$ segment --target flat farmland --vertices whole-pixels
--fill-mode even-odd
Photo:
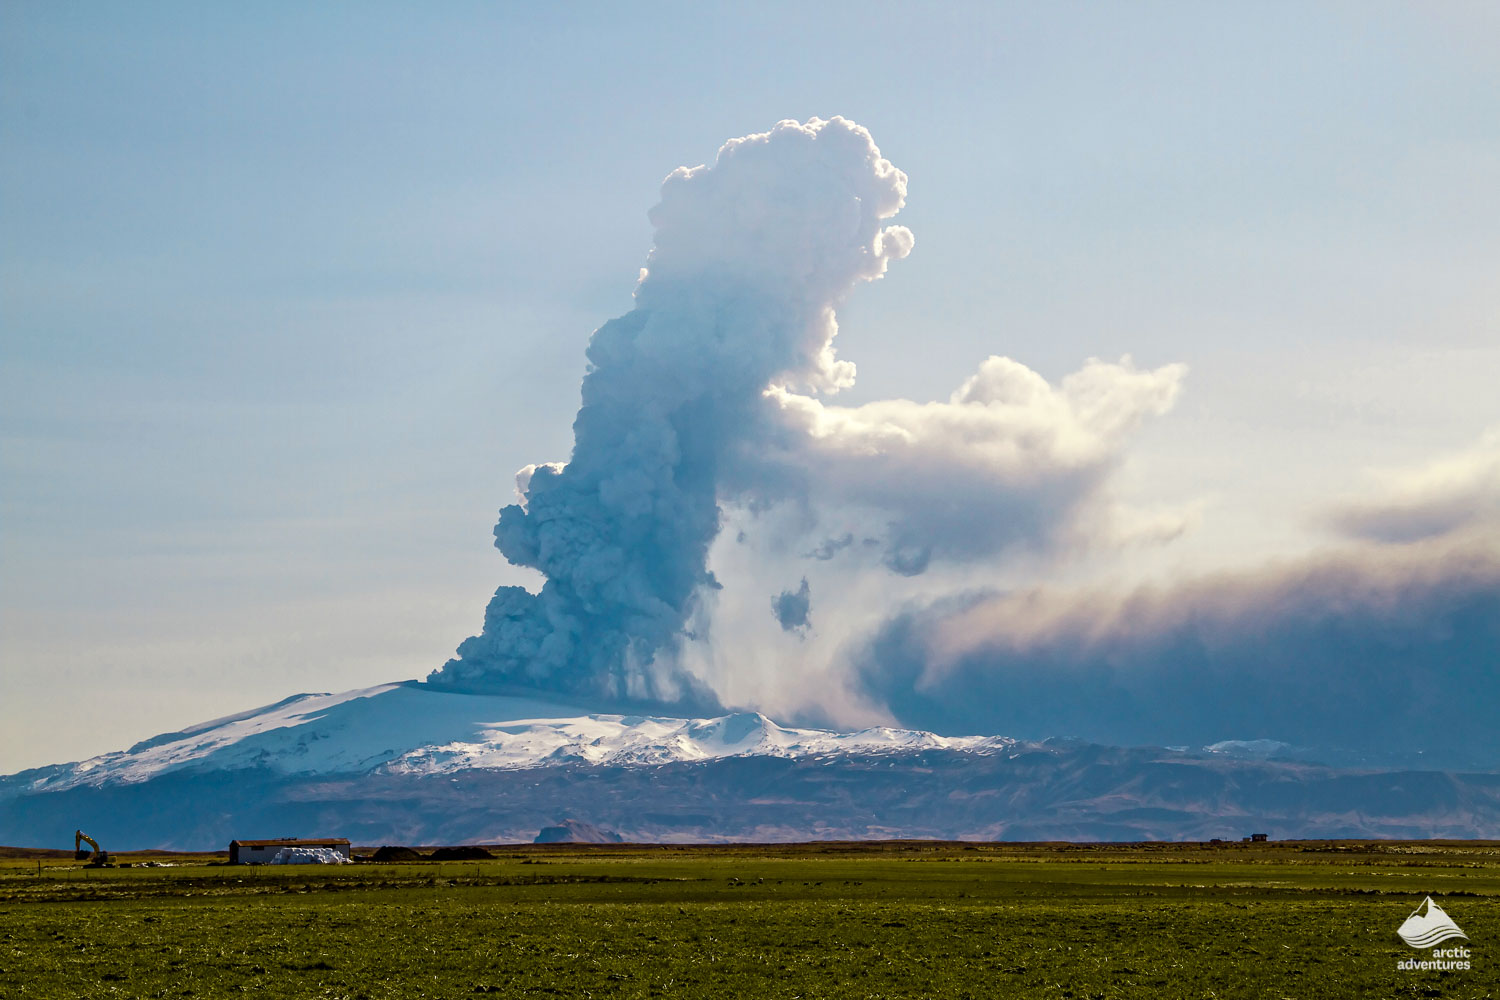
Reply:
[[[22,998],[129,997],[425,998],[510,997],[1061,998],[1170,997],[1492,997],[1500,979],[1500,844],[1471,842],[1073,845],[901,843],[719,847],[550,846],[495,847],[493,860],[330,866],[230,866],[208,856],[152,856],[173,867],[139,867],[140,856],[123,855],[133,866],[88,870],[65,856],[0,858],[0,996]],[[1398,970],[1402,960],[1431,958],[1401,943],[1395,928],[1430,894],[1468,935],[1469,970]]]

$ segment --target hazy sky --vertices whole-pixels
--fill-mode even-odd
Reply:
[[[841,115],[862,124],[911,183],[899,221],[916,235],[915,251],[840,309],[839,353],[859,366],[859,381],[839,402],[944,399],[991,354],[1007,355],[1055,381],[1093,358],[1188,366],[1176,407],[1141,428],[1115,477],[1120,501],[1185,525],[1177,540],[1048,570],[1053,579],[1133,582],[1305,557],[1354,534],[1401,533],[1400,510],[1483,508],[1500,493],[1500,392],[1500,15],[1490,3],[1002,4],[764,4],[747,13],[699,4],[252,5],[7,2],[0,12],[0,773],[87,756],[304,690],[335,690],[427,674],[472,633],[496,584],[533,582],[491,548],[491,527],[521,465],[567,457],[589,332],[626,310],[652,238],[646,214],[673,167],[711,162],[721,142],[794,118]]]

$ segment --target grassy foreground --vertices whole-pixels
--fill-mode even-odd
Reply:
[[[494,861],[247,868],[182,857],[181,867],[86,870],[68,859],[0,858],[0,996],[9,998],[214,997],[320,998],[617,997],[754,998],[1491,997],[1500,981],[1500,845],[1488,843],[1319,843],[1259,845],[1022,845],[898,844],[691,848],[573,847],[498,849]],[[1430,893],[1468,934],[1469,971],[1398,971],[1398,961],[1430,956],[1406,947],[1394,933],[1399,923]]]

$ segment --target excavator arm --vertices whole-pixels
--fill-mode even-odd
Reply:
[[[87,857],[90,863],[101,864],[107,859],[107,855],[102,849],[97,841],[80,830],[75,830],[75,859],[81,860]],[[92,854],[88,854],[81,847],[82,843],[88,843],[93,849]]]

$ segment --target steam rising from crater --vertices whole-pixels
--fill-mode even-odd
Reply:
[[[1143,419],[1172,407],[1185,369],[1177,364],[1153,370],[1094,360],[1055,387],[1016,361],[990,356],[945,402],[879,401],[856,407],[833,407],[822,398],[854,384],[855,367],[835,354],[836,308],[860,283],[880,279],[915,243],[907,228],[885,223],[904,206],[908,177],[882,156],[866,129],[837,118],[781,122],[768,132],[728,141],[712,164],[670,173],[650,217],[656,231],[632,311],[599,327],[589,342],[573,451],[567,462],[529,465],[517,475],[519,502],[501,510],[494,543],[511,563],[537,569],[547,578],[538,594],[513,586],[499,588],[486,610],[482,634],[466,640],[430,683],[466,689],[537,688],[591,697],[713,706],[717,697],[681,664],[684,642],[708,643],[715,613],[754,607],[767,628],[807,635],[814,596],[805,579],[796,590],[725,594],[708,561],[726,512],[794,508],[799,516],[764,520],[759,531],[794,535],[779,546],[817,561],[869,566],[869,571],[915,578],[935,565],[994,558],[1012,549],[1054,550],[1110,532],[1106,485],[1125,438]]]
[[[670,660],[700,593],[718,585],[706,566],[708,547],[720,529],[720,491],[726,468],[762,434],[763,393],[772,383],[828,391],[853,382],[853,367],[834,358],[835,305],[859,282],[877,279],[913,246],[909,230],[881,225],[904,204],[907,177],[881,156],[867,131],[842,119],[780,122],[772,131],[726,142],[712,167],[680,168],[665,179],[660,202],[650,213],[656,236],[630,312],[601,326],[591,338],[572,455],[566,464],[530,466],[519,479],[523,503],[503,508],[495,532],[496,546],[512,563],[540,570],[547,579],[539,594],[502,586],[486,609],[483,633],[460,644],[458,656],[429,678],[435,684],[479,688],[516,684],[584,694],[643,699],[680,699],[695,687]]]

